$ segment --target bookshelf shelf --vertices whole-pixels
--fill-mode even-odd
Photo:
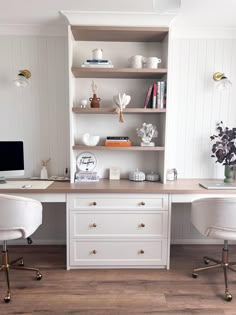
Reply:
[[[76,67],[72,67],[72,72],[75,78],[112,78],[145,79],[159,79],[163,77],[163,75],[167,74],[167,70],[166,68],[154,69],[149,69],[141,68],[143,69],[127,68],[88,68]]]
[[[79,145],[75,145],[71,148],[74,150],[84,150],[82,151],[91,150],[98,150],[117,151],[164,151],[165,148],[161,146],[149,147],[134,146],[128,147],[121,147],[97,146],[89,146]]]
[[[73,113],[84,114],[116,114],[115,110],[117,109],[115,108],[85,108],[73,107],[72,110]],[[160,109],[142,108],[127,108],[122,112],[125,114],[156,114],[160,113],[161,114],[166,113],[166,109]]]

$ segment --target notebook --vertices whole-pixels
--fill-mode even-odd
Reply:
[[[216,182],[210,182],[208,183],[199,183],[200,186],[207,189],[224,190],[236,190],[236,183],[232,183]]]

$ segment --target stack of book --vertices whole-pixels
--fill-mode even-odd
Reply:
[[[80,171],[75,174],[75,182],[98,182],[99,180],[99,175],[98,177],[97,172],[93,171]]]
[[[81,66],[81,67],[90,68],[113,68],[113,66],[111,60],[105,59],[89,59],[85,61],[84,61],[82,65]]]
[[[118,147],[126,147],[131,146],[131,141],[130,141],[128,136],[109,136],[106,138],[105,145],[105,146],[109,146],[113,147],[117,146]]]
[[[149,86],[144,104],[144,108],[153,108],[162,109],[166,108],[166,81],[159,81]]]

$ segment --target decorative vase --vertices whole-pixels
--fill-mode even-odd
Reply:
[[[99,103],[101,99],[99,98],[97,98],[96,93],[95,95],[94,93],[92,98],[89,98],[89,99],[91,103],[90,104],[91,108],[99,108],[100,107],[100,103]]]
[[[225,169],[224,173],[225,177],[224,181],[225,183],[229,183],[233,182],[234,176],[234,170],[232,165],[225,165]]]

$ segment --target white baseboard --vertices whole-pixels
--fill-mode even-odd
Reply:
[[[56,239],[50,240],[34,240],[33,238],[32,242],[33,241],[32,245],[66,245],[66,241],[64,240],[54,240]],[[7,244],[10,245],[28,245],[27,240],[25,239],[18,239],[20,240],[16,240],[8,241]],[[3,243],[1,242],[0,242],[1,245]]]
[[[171,245],[192,245],[198,245],[217,244],[221,245],[225,242],[223,240],[217,239],[175,239],[171,240]],[[236,242],[234,241],[229,241],[229,244],[236,244]]]

